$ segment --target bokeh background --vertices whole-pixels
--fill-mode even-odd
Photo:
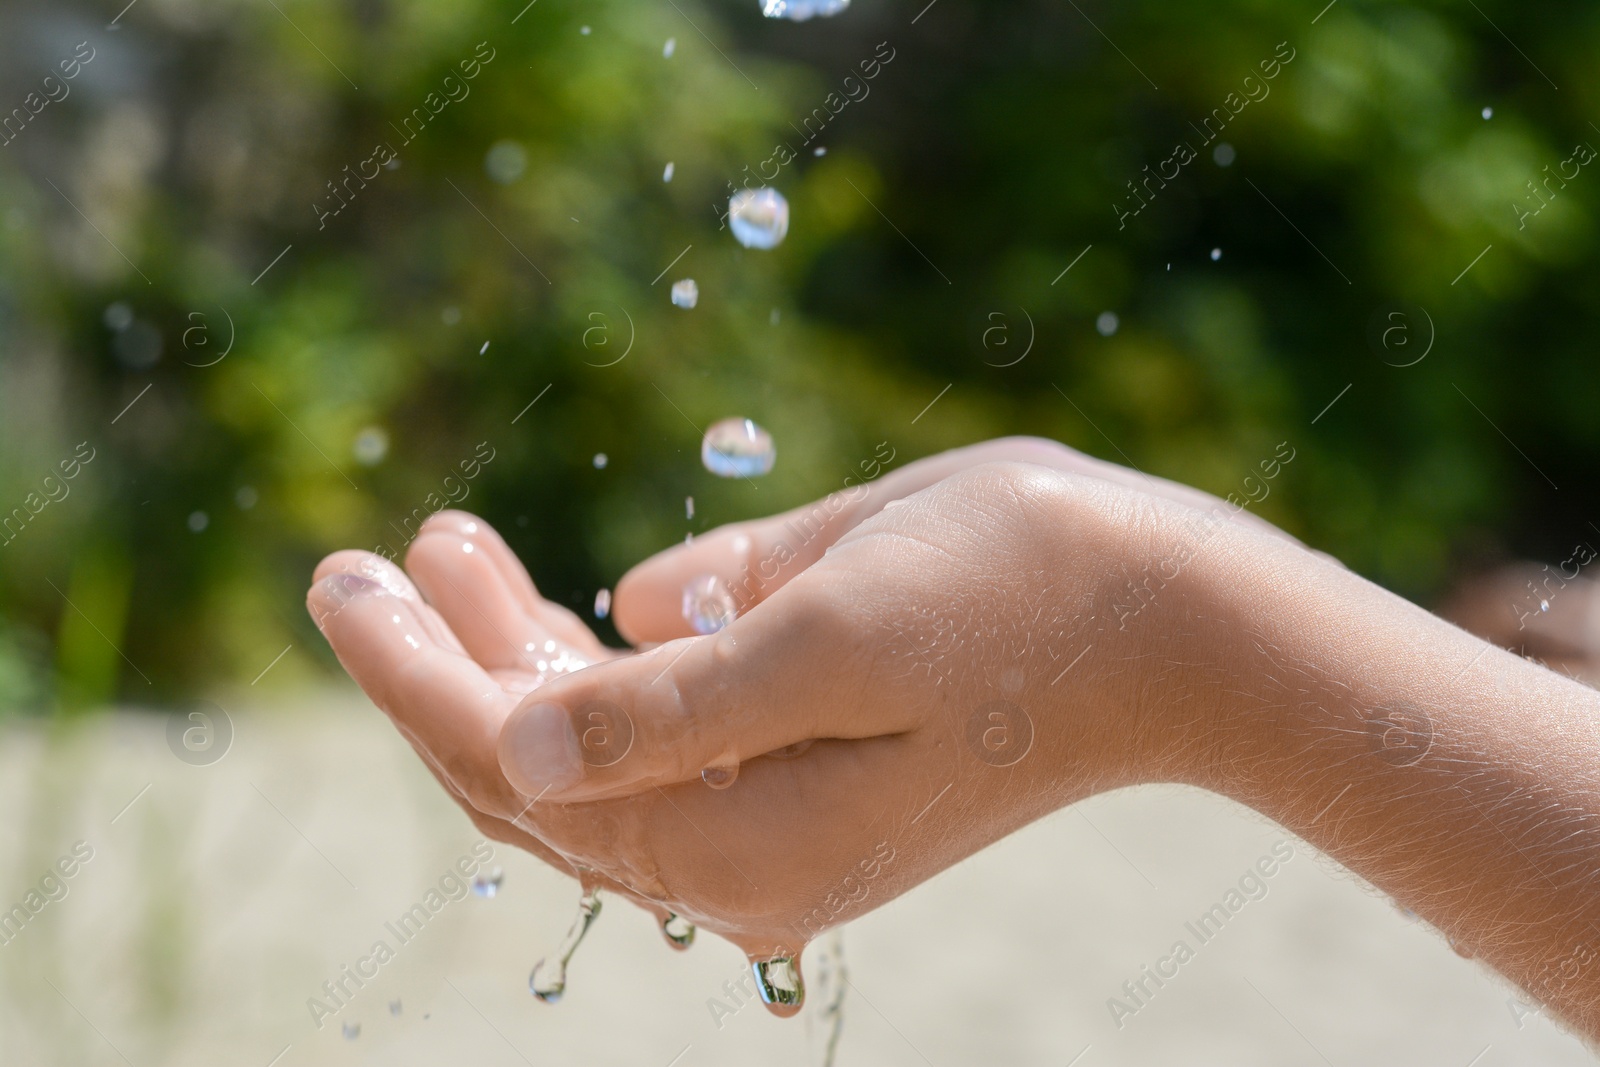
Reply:
[[[31,767],[55,798],[111,732],[108,707],[163,713],[212,704],[268,721],[347,686],[301,604],[314,561],[341,546],[403,550],[408,521],[454,494],[501,529],[547,594],[582,612],[635,561],[692,533],[829,493],[885,440],[899,462],[1000,434],[1035,433],[1226,496],[1285,440],[1297,454],[1254,510],[1404,596],[1435,605],[1465,577],[1500,559],[1563,560],[1587,538],[1600,437],[1594,216],[1600,183],[1577,146],[1600,144],[1600,9],[1580,3],[1173,2],[861,0],[840,16],[801,23],[764,19],[755,0],[134,0],[0,1],[0,118],[26,106],[0,144],[0,519],[0,704],[13,767]],[[772,181],[793,206],[789,238],[774,251],[743,250],[719,224],[728,194],[783,144],[795,154]],[[701,429],[730,414],[754,418],[777,439],[777,467],[757,482],[715,479],[698,462]],[[1209,145],[1193,130],[1268,60],[1294,56]],[[1187,139],[1199,153],[1134,216],[1128,188]],[[412,138],[396,128],[474,58],[478,74]],[[330,191],[383,143],[398,158],[338,202]],[[62,98],[30,113],[45,76],[92,52]],[[669,283],[692,276],[701,296],[693,311],[671,306]],[[45,480],[88,454],[69,483]],[[54,858],[50,836],[20,854]],[[44,801],[16,798],[24,822]],[[467,481],[460,464],[493,454]]]

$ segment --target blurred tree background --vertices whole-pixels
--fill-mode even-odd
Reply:
[[[900,462],[1002,433],[1034,433],[1226,495],[1285,439],[1297,452],[1258,512],[1394,590],[1425,602],[1473,561],[1515,553],[1555,559],[1590,530],[1585,486],[1600,449],[1594,212],[1600,187],[1574,146],[1600,143],[1600,9],[1578,3],[1174,2],[861,0],[840,16],[801,23],[764,19],[755,0],[267,0],[6,1],[0,8],[0,114],[28,106],[0,149],[0,512],[25,509],[0,546],[0,707],[58,714],[116,699],[150,704],[245,688],[289,645],[257,689],[289,689],[336,668],[301,604],[313,563],[335,547],[404,548],[406,519],[452,493],[503,530],[547,594],[586,614],[595,594],[646,554],[716,524],[788,507],[836,488],[886,439]],[[698,462],[700,430],[729,414],[753,417],[777,439],[777,468],[757,482],[715,479]],[[720,225],[729,190],[764,168],[793,206],[792,231],[776,251],[743,250]],[[63,97],[32,113],[41,85],[85,41],[93,53]],[[1166,183],[1141,184],[1186,139],[1198,154]],[[70,482],[47,482],[83,441],[92,457]],[[699,306],[672,307],[669,284],[696,278]],[[1219,107],[1229,123],[1210,145],[1194,129]],[[1259,63],[1294,56],[1264,83]],[[468,481],[461,464],[493,454]]]

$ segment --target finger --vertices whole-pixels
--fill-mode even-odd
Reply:
[[[558,640],[573,644],[594,639],[593,633],[579,617],[568,609],[541,596],[527,570],[496,530],[481,518],[466,512],[451,509],[438,512],[425,522],[421,532],[445,531],[457,534],[473,542],[499,573],[508,591],[525,612],[550,630]]]
[[[554,681],[524,701],[509,718],[499,740],[500,767],[517,790],[562,804],[638,793],[655,786],[693,781],[709,768],[735,768],[740,762],[815,738],[862,738],[910,730],[916,723],[910,703],[881,701],[868,708],[839,679],[852,676],[847,660],[860,649],[833,612],[802,583],[791,584],[754,615],[713,636],[682,639],[643,654],[612,661]]]
[[[577,649],[530,613],[478,541],[443,528],[424,529],[408,551],[406,563],[413,579],[474,659],[489,669],[516,670],[538,677],[578,668],[609,654],[592,634],[585,632]]]
[[[462,652],[434,639],[421,619],[427,607],[390,592],[377,581],[350,574],[334,574],[315,584],[308,595],[308,606],[350,676],[454,784],[477,810],[489,812],[517,809],[516,797],[499,770],[496,748],[498,733],[515,700],[478,664]]]
[[[684,610],[685,587],[707,576],[715,576],[731,596],[739,613],[745,613],[815,563],[842,535],[885,507],[967,468],[990,462],[1028,462],[1101,479],[1209,511],[1223,502],[1199,489],[1100,460],[1042,437],[1008,437],[952,450],[916,461],[871,482],[847,481],[841,491],[774,517],[725,525],[686,544],[670,547],[629,571],[616,586],[614,616],[618,631],[633,644],[670,640],[696,633]],[[1293,541],[1292,537],[1256,516],[1243,512],[1239,521]]]
[[[425,604],[420,593],[405,572],[392,562],[372,553],[358,550],[341,550],[323,559],[314,571],[313,582],[325,584],[325,595],[314,602],[308,598],[308,604],[320,629],[328,616],[367,588],[361,582],[349,581],[346,576],[375,582],[386,592],[412,605],[420,623],[436,643],[459,653],[464,649],[446,623]]]

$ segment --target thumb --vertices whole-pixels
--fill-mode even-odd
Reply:
[[[786,587],[761,608],[714,635],[676,640],[645,653],[599,664],[552,681],[527,697],[505,722],[498,741],[498,757],[506,778],[523,794],[565,803],[610,798],[700,778],[705,770],[735,771],[741,762],[815,738],[862,738],[909,729],[911,722],[892,721],[893,709],[872,706],[865,680],[865,643],[850,635],[840,613],[805,588],[819,583],[803,580]]]

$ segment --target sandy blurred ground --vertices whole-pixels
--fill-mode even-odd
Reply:
[[[782,1023],[752,1004],[716,1023],[707,1002],[743,973],[742,955],[709,935],[684,954],[669,952],[647,915],[611,900],[574,963],[568,995],[558,1007],[538,1004],[525,989],[530,964],[559,941],[576,908],[575,884],[498,845],[505,878],[499,897],[451,902],[319,1030],[306,1001],[386,932],[479,838],[382,718],[359,698],[338,693],[308,697],[295,711],[232,709],[236,735],[225,758],[210,766],[187,766],[169,751],[160,715],[108,716],[71,729],[12,726],[0,739],[0,908],[9,909],[80,839],[95,855],[0,954],[0,1065],[120,1065],[554,1065],[649,1067],[811,1063],[806,1017]],[[1579,1042],[1514,1003],[1511,989],[1454,954],[1441,938],[1252,813],[1198,791],[1153,787],[1100,798],[1042,821],[846,929],[851,985],[839,1065],[1343,1065],[1558,1066],[1593,1062]],[[1185,928],[1284,840],[1297,852],[1207,945]],[[1197,952],[1135,1015],[1116,1025],[1106,1002],[1182,937]]]

